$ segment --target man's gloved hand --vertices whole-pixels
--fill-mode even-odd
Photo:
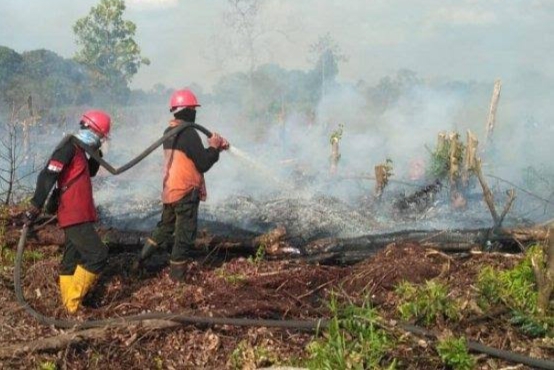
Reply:
[[[223,150],[227,150],[229,147],[229,142],[218,134],[214,132],[210,138],[208,140],[209,146],[214,148],[220,151]]]
[[[40,209],[33,205],[30,205],[24,213],[24,224],[29,226],[33,224],[36,219],[39,215],[41,211]]]
[[[222,139],[220,135],[214,132],[210,138],[208,140],[209,146],[219,150],[219,149],[222,144]]]
[[[228,150],[230,146],[230,144],[225,138],[221,137],[222,143],[220,147],[220,150]]]

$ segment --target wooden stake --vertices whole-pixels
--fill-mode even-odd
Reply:
[[[538,312],[542,315],[548,314],[550,299],[554,290],[554,222],[549,227],[549,237],[544,250],[545,254],[545,260],[543,265],[539,262],[537,257],[532,258],[532,267],[537,283],[538,292],[537,305]]]
[[[500,78],[495,81],[489,112],[489,114],[486,126],[486,141],[487,143],[491,141],[495,125],[496,119],[496,115],[502,84]]]
[[[375,188],[375,196],[380,199],[382,195],[388,179],[386,166],[382,164],[375,166],[375,177],[376,181]]]
[[[450,187],[451,203],[454,208],[464,208],[467,203],[464,197],[460,191],[458,185],[460,178],[460,160],[459,160],[462,148],[459,139],[459,134],[455,132],[450,134],[448,139],[450,144],[449,153],[450,169],[449,173],[450,181]]]
[[[476,136],[469,130],[467,132],[467,142],[465,154],[464,165],[462,176],[462,184],[465,188],[469,185],[469,181],[471,174],[475,167],[476,163],[476,159],[477,147],[479,142]]]
[[[331,174],[336,174],[340,157],[339,144],[339,139],[337,138],[332,138],[331,143],[331,166],[330,170]]]

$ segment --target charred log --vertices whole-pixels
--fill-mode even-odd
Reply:
[[[474,249],[487,249],[487,246],[496,245],[503,251],[519,251],[518,245],[546,240],[549,234],[545,228],[532,228],[500,229],[492,233],[490,229],[462,230],[411,230],[388,233],[367,235],[351,238],[322,238],[299,244],[291,240],[284,227],[279,227],[265,234],[257,235],[247,231],[238,231],[225,235],[216,235],[204,230],[199,233],[193,254],[198,255],[214,254],[250,256],[256,254],[260,248],[264,248],[264,253],[269,259],[292,258],[300,258],[309,262],[346,264],[358,262],[371,256],[391,243],[417,242],[424,247],[449,252],[462,252]],[[143,239],[149,234],[145,232],[108,229],[100,229],[99,232],[114,254],[124,252],[137,253]],[[64,241],[63,231],[53,226],[48,226],[29,237],[29,243],[37,245],[62,245]],[[15,242],[19,235],[15,230],[9,234],[9,240]]]
[[[426,185],[412,194],[401,198],[394,202],[394,207],[400,211],[404,212],[410,209],[413,209],[417,211],[421,211],[430,206],[434,199],[437,193],[439,193],[442,187],[442,182],[437,178],[433,183]]]

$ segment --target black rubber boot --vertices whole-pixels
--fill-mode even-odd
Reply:
[[[153,255],[157,248],[157,246],[151,239],[147,239],[143,246],[139,255],[135,261],[133,261],[133,263],[131,267],[131,271],[134,272],[138,272],[141,268],[143,264],[143,262],[151,256]]]
[[[178,282],[183,282],[185,278],[186,273],[187,261],[179,261],[181,262],[170,261],[170,271],[169,275],[172,280]]]

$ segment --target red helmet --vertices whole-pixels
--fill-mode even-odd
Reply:
[[[111,117],[106,113],[100,110],[91,110],[84,113],[81,119],[85,127],[90,127],[94,131],[99,134],[103,137],[108,137],[110,131],[111,125]]]
[[[193,92],[189,89],[182,89],[174,92],[170,99],[170,112],[172,112],[178,108],[185,107],[199,107],[197,99]]]

